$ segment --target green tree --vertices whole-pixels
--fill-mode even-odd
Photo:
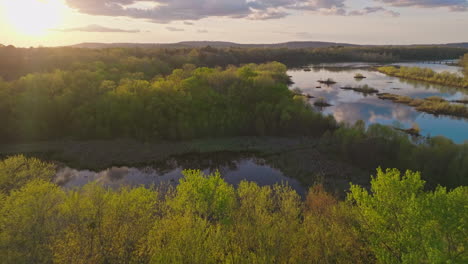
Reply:
[[[232,212],[236,205],[235,193],[234,188],[223,180],[219,172],[206,176],[201,171],[195,170],[185,170],[183,173],[184,175],[176,189],[176,193],[174,198],[169,200],[168,203],[172,209],[181,214],[194,214],[210,221],[226,221],[230,220]]]
[[[467,232],[466,219],[468,219],[468,190],[465,186],[449,192],[440,187],[434,192],[424,192],[424,181],[420,179],[420,174],[407,171],[402,177],[398,169],[384,171],[378,168],[376,177],[371,179],[371,193],[359,186],[352,185],[348,199],[358,207],[359,217],[363,231],[362,236],[367,237],[371,248],[380,263],[465,263],[468,259],[467,251]]]
[[[53,254],[51,247],[54,237],[59,235],[62,223],[59,212],[60,205],[65,198],[65,193],[61,188],[51,183],[40,180],[33,180],[18,190],[14,190],[5,200],[0,210],[0,253],[3,263],[52,263]]]
[[[155,216],[158,210],[158,194],[153,190],[142,188],[129,189],[125,188],[117,191],[107,190],[95,184],[85,186],[82,190],[70,192],[60,209],[64,223],[63,231],[54,241],[53,247],[54,253],[54,262],[59,263],[140,263],[148,257],[140,253],[140,249],[143,245],[147,236],[153,225]]]
[[[51,181],[56,172],[56,168],[54,164],[48,163],[35,158],[28,158],[22,155],[13,156],[0,161],[0,192],[7,194],[11,191],[20,188],[26,184],[30,181],[37,179],[41,179],[45,181]]]

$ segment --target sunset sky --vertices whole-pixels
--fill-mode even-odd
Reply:
[[[443,43],[468,41],[468,0],[221,0],[150,0],[146,1],[120,0],[0,0],[0,43],[6,45],[11,44],[17,46],[54,46],[67,45],[85,42],[118,42],[163,43],[193,40],[206,40],[229,41],[244,43],[272,43],[292,41],[327,41],[363,44],[388,44]]]

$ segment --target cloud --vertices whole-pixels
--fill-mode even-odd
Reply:
[[[251,14],[247,16],[248,19],[255,20],[261,20],[276,19],[285,17],[289,14],[286,11],[278,9],[271,9],[263,10],[265,11],[253,9]]]
[[[174,27],[167,27],[165,28],[169,31],[176,32],[181,32],[186,30],[184,29]]]
[[[194,23],[193,22],[185,21],[182,23],[185,25],[194,25]]]
[[[138,30],[129,30],[114,28],[110,28],[98,25],[92,24],[94,25],[89,25],[87,26],[74,28],[56,29],[51,29],[55,31],[66,32],[90,32],[109,33],[113,32],[128,33],[138,33],[142,31]]]
[[[320,13],[337,14],[344,14],[345,0],[144,0],[102,0],[98,1],[94,0],[66,0],[68,6],[82,13],[91,15],[114,16],[119,16],[146,19],[158,23],[168,23],[173,21],[198,20],[209,17],[220,17],[243,18],[258,20],[275,19],[284,17],[290,14],[292,10],[309,11],[315,11]]]
[[[197,30],[197,33],[207,33],[210,31],[206,30]]]
[[[361,10],[350,11],[346,4],[352,0],[65,0],[68,6],[84,14],[106,16],[116,16],[143,19],[156,23],[169,23],[173,21],[185,21],[184,25],[192,25],[194,21],[211,17],[219,17],[242,18],[257,20],[279,19],[287,16],[296,11],[304,12],[308,11],[324,15],[365,15],[378,12],[391,16],[398,16],[399,13],[379,7],[368,7]],[[452,11],[468,11],[468,0],[366,0],[370,2],[375,2],[394,7],[424,7],[428,8],[445,7]]]
[[[388,10],[382,7],[366,7],[360,10],[355,10],[348,13],[348,15],[353,16],[362,16],[380,12],[384,14],[389,16],[396,17],[400,16],[400,13],[390,10]]]
[[[411,7],[432,8],[443,7],[447,8],[451,11],[468,11],[468,0],[375,0],[395,7]]]

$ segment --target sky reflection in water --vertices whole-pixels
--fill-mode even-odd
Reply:
[[[338,64],[324,64],[312,67],[312,71],[308,72],[301,70],[292,70],[288,72],[294,82],[291,88],[298,87],[304,92],[317,98],[323,97],[333,106],[322,109],[323,113],[333,115],[338,122],[354,123],[359,120],[365,121],[367,125],[377,123],[388,125],[401,126],[408,129],[413,123],[417,123],[421,129],[421,133],[426,136],[436,136],[441,135],[449,138],[458,143],[462,143],[468,139],[468,120],[453,117],[441,116],[437,117],[433,115],[419,112],[408,106],[394,103],[390,101],[378,99],[377,95],[366,95],[353,91],[340,89],[340,87],[355,87],[366,84],[382,93],[390,93],[409,96],[415,98],[425,98],[431,96],[438,96],[451,101],[468,97],[467,91],[450,87],[429,84],[422,82],[410,81],[388,76],[369,69],[370,64],[362,63],[342,63]],[[435,64],[421,64],[413,63],[405,66],[431,67],[438,71],[450,69],[454,72],[459,71],[459,67]],[[338,83],[329,86],[319,84],[316,80],[323,80],[331,78]],[[361,80],[353,79],[357,73],[361,73],[368,78]],[[312,104],[316,99],[309,99]]]
[[[182,177],[182,169],[178,166],[163,172],[154,169],[150,167],[144,168],[114,167],[99,172],[95,172],[87,170],[78,170],[66,167],[59,170],[54,180],[56,183],[65,188],[71,188],[80,187],[92,182],[96,182],[106,187],[117,188],[121,186],[138,186],[142,185],[148,187],[152,185],[161,186],[176,186]],[[243,180],[254,182],[261,186],[280,184],[289,185],[301,195],[305,195],[305,188],[296,180],[285,176],[282,172],[254,159],[241,159],[235,162],[235,166],[220,166],[218,169],[225,181],[236,186]],[[210,169],[203,169],[204,173],[208,174],[216,170]]]

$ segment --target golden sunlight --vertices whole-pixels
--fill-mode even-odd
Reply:
[[[15,0],[13,1],[5,1],[2,3],[7,20],[12,27],[19,33],[30,35],[41,35],[47,32],[48,29],[55,28],[61,24],[63,11],[65,10],[65,6],[61,0]]]

